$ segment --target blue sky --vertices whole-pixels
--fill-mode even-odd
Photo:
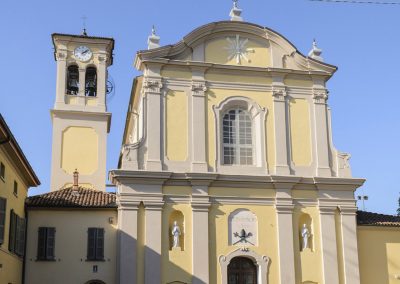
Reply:
[[[154,23],[163,44],[173,44],[196,27],[210,22],[229,19],[228,14],[232,5],[230,0],[207,0],[199,1],[185,0],[107,1],[99,0],[73,1],[31,1],[1,0],[0,5],[0,41],[1,67],[0,110],[42,182],[41,186],[30,190],[31,195],[49,191],[51,151],[51,123],[49,111],[54,104],[56,67],[54,60],[50,34],[54,32],[80,34],[82,26],[81,16],[87,15],[87,27],[89,35],[113,37],[116,41],[114,64],[109,70],[116,86],[116,94],[108,103],[108,108],[112,115],[112,127],[108,139],[107,169],[116,168],[121,142],[125,116],[133,79],[138,73],[133,66],[135,51],[146,48],[146,39]],[[337,65],[339,69],[328,85],[330,92],[329,104],[332,108],[334,143],[339,150],[352,153],[351,164],[354,176],[366,178],[367,182],[356,194],[368,194],[370,199],[366,204],[367,210],[395,214],[400,188],[398,180],[398,166],[400,158],[400,136],[399,115],[400,97],[397,85],[400,79],[399,32],[400,16],[400,6],[318,3],[305,0],[240,0],[239,5],[243,10],[245,20],[272,28],[285,36],[303,53],[307,53],[311,46],[312,38],[316,38],[327,63]]]

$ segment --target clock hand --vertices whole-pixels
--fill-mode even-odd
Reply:
[[[88,48],[87,50],[83,51],[82,54],[86,54],[89,50]]]

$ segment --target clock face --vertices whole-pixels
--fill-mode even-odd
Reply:
[[[81,61],[87,61],[91,59],[92,55],[92,51],[86,46],[79,46],[74,50],[74,54],[75,58],[76,58]]]

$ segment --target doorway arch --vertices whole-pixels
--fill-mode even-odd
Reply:
[[[239,256],[232,259],[228,266],[228,284],[257,284],[257,268],[253,261],[246,257]]]
[[[268,277],[267,279],[269,265],[270,261],[269,257],[264,255],[260,255],[253,251],[248,248],[239,248],[226,255],[220,255],[219,260],[221,271],[222,284],[228,284],[228,268],[231,262],[235,260],[235,258],[245,258],[252,262],[256,270],[256,284],[268,284]]]

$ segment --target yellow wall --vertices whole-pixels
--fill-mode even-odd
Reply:
[[[2,245],[0,245],[0,263],[3,267],[0,267],[0,283],[21,283],[22,275],[22,260],[23,259],[8,251],[9,236],[10,216],[10,212],[12,208],[17,215],[22,218],[25,218],[24,207],[24,202],[27,195],[28,187],[23,181],[17,169],[0,146],[0,161],[4,164],[6,169],[5,174],[5,178],[4,180],[0,178],[0,197],[6,199],[6,217],[4,237],[4,241]],[[17,181],[18,185],[18,196],[14,195],[13,191],[14,187],[14,181]]]
[[[175,79],[191,79],[192,77],[192,73],[189,68],[181,68],[183,67],[178,68],[166,66],[166,67],[161,70],[161,76],[163,77]]]
[[[178,161],[186,161],[188,153],[187,147],[188,135],[188,120],[187,93],[180,91],[168,91],[166,98],[166,153],[169,160]]]
[[[93,128],[83,127],[76,127],[72,126],[65,129],[62,134],[61,167],[66,173],[72,174],[76,168],[79,172],[81,175],[88,175],[94,173],[98,167],[98,135]]]
[[[400,280],[395,279],[395,275],[400,275],[400,228],[371,227],[367,226],[358,226],[357,230],[358,238],[358,248],[360,267],[361,284],[394,284],[399,283]]]
[[[272,83],[272,79],[269,77],[257,75],[253,74],[254,75],[234,74],[227,74],[225,70],[224,71],[220,71],[214,70],[216,71],[210,71],[205,74],[205,79],[208,81],[224,82],[233,83],[257,84],[263,84],[267,85]]]
[[[116,242],[117,230],[117,209],[113,210],[30,210],[28,214],[28,239],[26,255],[26,284],[47,283],[67,284],[76,283],[85,283],[90,280],[99,279],[109,284],[115,283],[116,261],[116,250],[117,246]],[[38,229],[40,226],[56,228],[55,239],[55,253],[56,261],[47,262],[45,261],[36,261]],[[89,227],[95,227],[104,228],[105,232],[105,243],[104,255],[105,261],[86,261],[87,245],[87,231]],[[98,265],[98,273],[92,273],[93,265]],[[113,217],[115,223],[109,224],[109,217]]]
[[[289,104],[290,114],[290,124],[291,146],[291,154],[293,163],[297,166],[308,166],[312,163],[311,148],[310,117],[309,110],[309,105],[306,99],[291,99]]]
[[[205,61],[209,62],[222,64],[237,65],[236,58],[229,59],[229,51],[226,49],[231,45],[227,38],[233,42],[237,41],[236,40],[236,34],[231,35],[220,38],[213,39],[206,43],[205,52]],[[270,54],[270,49],[265,46],[267,45],[251,39],[249,39],[245,47],[250,50],[254,50],[246,55],[249,60],[249,62],[244,59],[241,60],[240,65],[245,66],[249,66],[266,67],[271,65]],[[240,41],[247,39],[246,37],[240,37]]]
[[[266,122],[265,129],[266,127],[267,159],[270,170],[275,166],[275,157],[274,153],[275,143],[273,116],[273,102],[271,93],[250,91],[215,89],[210,89],[207,93],[207,123],[208,127],[207,131],[208,153],[208,163],[209,167],[214,168],[216,159],[215,138],[215,117],[213,107],[218,105],[225,99],[232,96],[240,96],[247,97],[258,103],[261,107],[265,107],[267,109],[268,113],[266,117]]]

